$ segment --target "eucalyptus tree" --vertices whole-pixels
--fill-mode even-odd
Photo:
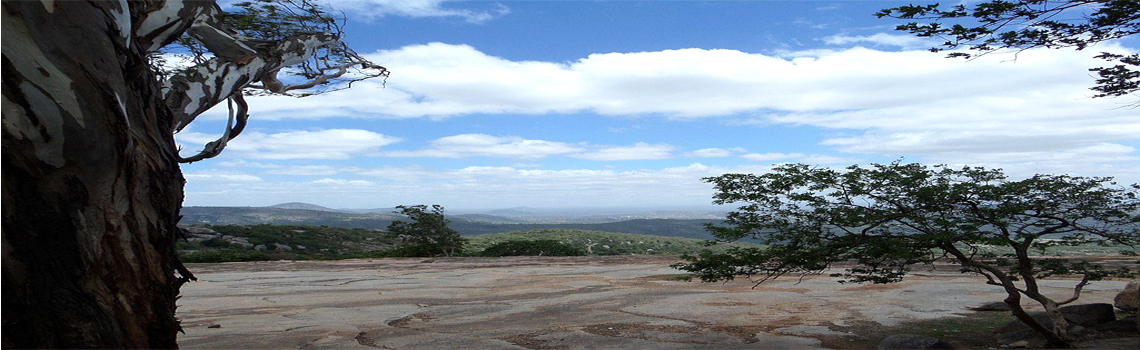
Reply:
[[[1050,247],[1089,244],[1140,246],[1140,185],[1120,186],[1110,178],[1040,175],[1018,180],[1010,179],[1000,170],[971,167],[957,168],[895,163],[865,167],[852,166],[843,171],[798,164],[780,166],[765,174],[729,174],[705,179],[716,186],[715,204],[741,203],[740,207],[727,215],[726,226],[708,226],[718,240],[729,241],[752,237],[769,246],[765,248],[734,248],[725,253],[709,253],[685,257],[686,262],[674,265],[705,281],[731,280],[739,276],[758,276],[757,284],[788,274],[815,274],[830,270],[837,262],[855,265],[838,273],[847,282],[891,283],[902,280],[913,266],[944,261],[957,264],[963,272],[983,275],[987,284],[1002,287],[1013,314],[1056,346],[1065,346],[1074,339],[1058,308],[1078,299],[1083,288],[1090,282],[1110,275],[1135,276],[1129,269],[1112,270],[1078,259],[1052,258],[1042,254]],[[1068,299],[1056,300],[1043,294],[1038,280],[1059,274],[1081,276]],[[1041,305],[1053,321],[1052,327],[1036,322],[1022,307],[1023,297]]]
[[[3,345],[7,348],[174,348],[179,324],[174,312],[180,286],[195,277],[178,260],[175,247],[184,181],[178,164],[216,156],[229,140],[240,133],[248,117],[244,93],[301,94],[319,92],[363,78],[386,76],[387,71],[355,54],[343,41],[338,17],[306,0],[238,3],[229,14],[212,1],[6,1],[2,2],[3,50]],[[231,119],[222,137],[191,157],[180,157],[173,135],[207,110],[228,100]],[[160,69],[161,58],[177,52],[199,55],[187,67]],[[167,54],[161,53],[178,43],[191,45]]]

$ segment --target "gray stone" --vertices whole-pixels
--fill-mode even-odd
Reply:
[[[244,242],[229,242],[233,245],[237,245],[243,248],[244,249],[249,250],[247,249],[251,249],[255,246],[253,244]]]
[[[1096,330],[1102,332],[1140,332],[1140,321],[1136,318],[1125,318],[1101,324],[1095,327]]]
[[[211,229],[207,228],[200,227],[184,226],[185,227],[180,227],[188,233],[191,234],[214,235],[217,235],[217,232]]]
[[[1122,349],[1133,350],[1137,348],[1137,344],[1140,344],[1140,337],[1126,337],[1124,338],[1096,339],[1078,343],[1074,346],[1078,349],[1088,349],[1109,350]]]
[[[1068,322],[1087,327],[1094,326],[1116,320],[1113,305],[1105,303],[1096,303],[1092,304],[1072,305],[1061,307],[1060,310]]]
[[[918,335],[910,334],[898,334],[886,338],[878,345],[877,349],[883,350],[904,349],[954,349],[953,346],[940,339]]]
[[[267,250],[267,246],[266,246],[262,244],[258,244],[253,247],[253,249],[259,251],[263,251]]]
[[[968,309],[976,311],[1010,311],[1011,309],[1007,303],[1001,301],[996,302],[991,302],[979,305],[979,306],[971,307]]]
[[[1016,347],[1014,344],[1024,342],[1025,345],[1019,346],[1022,347],[1030,346],[1035,347],[1042,347],[1047,345],[1047,341],[1032,329],[1025,329],[1016,331],[999,334],[996,337],[998,344]]]
[[[1032,330],[1029,326],[1019,320],[1014,320],[995,330],[994,333],[1001,334],[1025,330]],[[1055,325],[1050,317],[1044,312],[1037,312],[1033,313],[1030,313],[1031,318],[1046,328],[1051,328]]]
[[[278,244],[275,249],[278,251],[289,252],[293,251],[293,248],[287,245],[283,244]]]
[[[1140,311],[1140,281],[1130,281],[1122,291],[1115,296],[1114,301],[1114,306],[1122,310],[1130,312],[1135,312]]]
[[[1066,306],[1059,309],[1070,324],[1088,327],[1094,326],[1115,320],[1115,316],[1111,305],[1102,303],[1097,304],[1089,304]],[[994,331],[998,334],[1030,329],[1029,326],[1023,323],[1019,320],[1014,320]],[[1053,320],[1044,312],[1035,312],[1029,314],[1033,319],[1046,328],[1052,328],[1054,324]]]

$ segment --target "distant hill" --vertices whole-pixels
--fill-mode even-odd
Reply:
[[[289,209],[297,209],[308,210],[323,211],[340,212],[344,212],[343,210],[339,210],[325,207],[313,204],[306,203],[300,202],[288,202],[290,203],[285,203],[269,206],[266,208]]]
[[[534,215],[536,212],[536,210],[531,208],[525,207],[514,207],[516,208],[501,209],[489,211],[488,214],[491,215],[507,217],[522,217]]]
[[[208,225],[187,227],[187,239],[178,241],[179,253],[184,262],[217,262],[240,261],[331,259],[384,257],[392,249],[398,246],[398,241],[384,237],[384,233],[376,230],[294,225]],[[477,255],[489,246],[506,241],[554,240],[580,248],[592,255],[661,254],[694,254],[705,250],[722,251],[730,247],[755,247],[756,245],[745,243],[725,244],[707,247],[702,240],[673,237],[568,229],[541,229],[494,234],[471,237],[465,249],[467,255]]]
[[[183,218],[180,223],[186,225],[255,225],[259,224],[324,226],[346,228],[384,229],[394,220],[400,220],[401,216],[391,213],[350,213],[321,210],[299,209],[286,209],[270,207],[183,207],[182,212]],[[572,223],[542,224],[517,222],[513,219],[490,215],[476,214],[449,215],[450,227],[466,236],[474,236],[515,231],[546,229],[571,229],[692,238],[705,240],[713,238],[704,228],[704,224],[715,220],[699,219],[640,219],[601,223]]]
[[[493,215],[483,214],[460,214],[458,215],[449,215],[446,217],[450,220],[460,219],[475,222],[481,222],[495,224],[515,224],[526,223],[526,221]]]
[[[187,225],[254,225],[259,224],[292,225],[323,226],[349,228],[364,228],[368,229],[385,228],[398,216],[391,214],[358,214],[319,210],[295,209],[285,209],[269,207],[184,207],[181,212],[183,217],[180,223]]]

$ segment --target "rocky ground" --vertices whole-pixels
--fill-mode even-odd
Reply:
[[[708,283],[677,281],[678,271],[667,267],[678,259],[670,256],[614,256],[606,257],[552,257],[385,259],[334,261],[230,263],[192,266],[200,281],[186,284],[178,311],[186,331],[178,340],[182,348],[340,348],[443,349],[452,348],[509,349],[755,349],[860,348],[868,345],[846,345],[844,339],[855,341],[861,331],[970,315],[969,307],[1003,299],[1003,292],[979,278],[957,274],[950,268],[918,272],[901,283],[882,285],[838,284],[833,277],[782,278],[753,288],[752,282]],[[1086,287],[1081,303],[1108,302],[1126,285],[1124,281],[1100,281]],[[1071,294],[1072,279],[1046,281],[1046,293],[1059,298]]]

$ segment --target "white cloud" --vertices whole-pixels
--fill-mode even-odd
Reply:
[[[524,159],[540,159],[550,156],[578,152],[583,149],[565,143],[540,140],[532,140],[514,136],[506,137],[499,137],[482,134],[461,134],[433,140],[428,148],[412,151],[394,151],[383,154],[392,157],[432,157],[461,158],[477,156],[517,158]]]
[[[730,50],[688,49],[624,53],[602,53],[566,62],[514,61],[489,55],[469,46],[434,43],[378,52],[367,56],[394,70],[387,88],[375,81],[362,82],[352,89],[309,98],[255,97],[249,102],[260,118],[316,118],[334,116],[366,118],[450,117],[471,114],[541,114],[586,112],[607,115],[653,115],[675,118],[727,117],[765,125],[782,124],[813,126],[832,130],[823,144],[844,152],[894,157],[905,156],[953,161],[973,159],[966,156],[1002,155],[1012,152],[1033,152],[1043,159],[1105,144],[1132,145],[1140,134],[1140,122],[1135,109],[1119,108],[1134,98],[1090,99],[1092,80],[1086,69],[1104,64],[1085,51],[1030,49],[1016,55],[989,55],[967,62],[920,50],[893,52],[858,47],[767,55]],[[1100,46],[1097,51],[1136,52],[1132,49],[1109,44]],[[1088,155],[1108,162],[1122,157],[1096,152]],[[832,40],[887,40],[887,36],[837,38]],[[669,150],[656,153],[665,158],[672,157]]]
[[[858,163],[862,161],[862,159],[851,157],[836,156],[832,155],[795,153],[750,153],[739,156],[750,161],[788,163],[793,162],[818,165],[832,165],[841,164],[846,165]]]
[[[846,157],[829,155],[813,154],[798,159],[797,162],[802,163],[816,165],[850,165],[864,162],[864,160],[856,157]]]
[[[840,35],[830,36],[823,39],[826,44],[833,45],[866,44],[888,46],[893,46],[905,48],[910,48],[931,47],[938,43],[932,43],[931,40],[917,37],[912,35],[881,33],[876,33],[876,34],[864,36],[852,36]]]
[[[242,158],[265,159],[345,159],[360,155],[370,155],[378,152],[381,147],[401,141],[397,138],[361,129],[329,129],[313,131],[295,131],[269,134],[258,132],[247,132],[230,141],[224,152]],[[182,132],[175,136],[183,147],[183,155],[188,154],[201,148],[205,143],[213,141],[218,136],[195,132]]]
[[[830,116],[838,111],[875,111],[903,107],[919,113],[958,114],[969,111],[978,118],[1032,116],[1046,109],[1033,107],[1042,98],[1072,102],[1081,114],[1091,114],[1116,107],[1111,100],[1086,100],[1092,81],[1086,69],[1101,63],[1085,52],[1040,49],[1022,52],[1016,62],[1006,62],[1011,56],[994,55],[971,61],[948,59],[939,54],[920,51],[887,52],[863,48],[789,53],[781,57],[730,50],[686,49],[649,52],[595,54],[570,62],[513,61],[485,54],[470,46],[433,43],[377,52],[366,56],[394,71],[385,89],[379,81],[360,82],[352,89],[302,99],[274,96],[249,98],[260,118],[317,118],[335,116],[382,118],[442,117],[481,113],[549,114],[587,111],[607,115],[635,115],[652,114],[689,118],[758,113],[777,116],[789,113],[808,113]],[[960,101],[987,99],[1029,107],[1007,116],[1007,109],[970,108]],[[1121,51],[1125,49],[1105,45],[1102,50]],[[946,108],[947,101],[957,103],[955,108]],[[219,118],[223,110],[211,112]]]
[[[490,10],[478,10],[458,8],[444,5],[447,3],[464,3],[460,1],[434,0],[338,0],[330,4],[336,9],[344,11],[350,17],[368,20],[391,16],[396,16],[416,18],[433,17],[454,17],[463,19],[468,22],[479,23],[487,21],[509,13],[509,9],[501,4],[496,4],[495,8]]]
[[[271,170],[266,170],[266,174],[288,175],[307,176],[314,176],[331,175],[339,173],[340,171],[330,166],[324,165],[294,165],[292,166],[284,166]]]
[[[792,159],[804,157],[807,155],[800,153],[750,153],[741,156],[741,158],[753,161],[771,161]]]
[[[571,157],[582,159],[600,161],[644,160],[665,159],[673,158],[672,151],[677,150],[674,146],[662,144],[651,144],[640,142],[630,146],[618,146],[604,147],[590,152],[571,155]]]
[[[363,180],[349,180],[343,179],[323,178],[323,179],[312,181],[312,183],[317,184],[328,184],[335,185],[354,186],[358,187],[365,186],[372,186],[375,184],[369,181]]]
[[[730,173],[761,173],[769,170],[767,166],[720,167],[695,163],[685,166],[621,171],[605,169],[575,169],[553,170],[476,166],[454,169],[431,169],[416,167],[386,167],[362,170],[354,175],[365,178],[328,178],[305,182],[268,182],[235,186],[189,181],[187,205],[261,205],[300,200],[345,208],[371,208],[413,203],[437,203],[452,208],[473,208],[525,206],[546,207],[603,206],[688,205],[710,204],[713,192],[712,185],[703,182],[700,178]]]
[[[262,178],[253,175],[236,173],[195,172],[189,172],[183,174],[187,181],[187,182],[204,183],[223,183],[227,184],[242,183],[246,183],[263,182]]]
[[[719,148],[704,148],[706,149],[701,149],[690,152],[683,154],[687,157],[706,158],[725,157],[729,157],[734,154],[732,150],[725,149]]]

